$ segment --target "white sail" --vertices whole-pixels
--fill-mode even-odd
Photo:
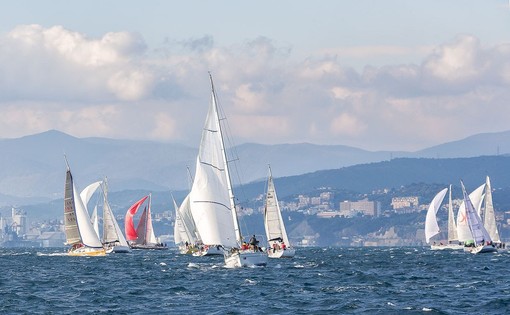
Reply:
[[[80,197],[87,212],[88,213],[89,213],[88,206],[88,204],[91,198],[102,183],[102,181],[97,181],[89,185],[81,191],[80,196]],[[99,223],[97,211],[97,204],[94,208],[93,212],[91,214],[91,221],[95,231],[99,238]]]
[[[458,240],[462,242],[472,240],[472,238],[467,219],[466,211],[465,202],[462,202],[459,208],[457,216],[457,226]],[[473,205],[479,205],[482,199],[483,194],[485,186],[485,183],[484,183],[472,192],[468,196],[470,200]]]
[[[120,246],[123,246],[129,249],[129,245],[120,228],[117,221],[114,216],[113,212],[109,204],[107,191],[108,192],[106,179],[103,185],[103,243],[113,243],[118,242]]]
[[[94,206],[94,209],[91,216],[91,222],[95,231],[99,238],[99,224],[98,211],[97,206],[98,205]]]
[[[266,196],[266,202],[264,212],[264,219],[266,235],[271,249],[277,239],[283,240],[286,246],[290,246],[290,242],[289,242],[284,224],[281,213],[270,167],[269,170],[270,173],[268,179],[268,184]]]
[[[175,200],[172,195],[172,199],[174,206],[175,212],[176,218],[175,216],[174,229],[174,242],[176,245],[184,243],[186,241],[183,236],[185,235],[184,225],[180,216],[179,212],[179,208]]]
[[[102,244],[99,239],[96,232],[93,227],[89,216],[83,203],[81,199],[78,195],[76,189],[74,189],[75,195],[74,194],[76,209],[76,215],[82,241],[83,244],[89,247],[98,248],[102,248]]]
[[[215,96],[213,90],[210,105],[203,131],[196,163],[196,171],[192,187],[190,193],[190,199],[191,211],[198,231],[204,244],[215,245],[222,245],[228,247],[236,247],[238,243],[238,239],[236,233],[236,226],[233,219],[233,213],[236,209],[232,204],[230,179],[228,173],[227,166]]]
[[[451,243],[457,241],[458,241],[458,237],[457,228],[454,215],[452,199],[452,185],[450,185],[449,188],[449,192],[448,213],[448,242]]]
[[[487,231],[483,225],[481,220],[477,212],[465,190],[464,184],[461,181],[462,190],[464,198],[464,202],[465,206],[466,216],[471,234],[471,240],[474,240],[475,244],[478,244],[492,241]]]
[[[87,247],[94,248],[102,248],[102,245],[92,226],[89,215],[86,210],[81,198],[76,189],[69,166],[67,167],[64,202],[65,206],[64,210],[66,235],[67,239],[67,244],[77,244],[81,243]],[[70,213],[74,211],[74,215]]]
[[[149,198],[148,214],[147,223],[147,239],[149,244],[155,244],[159,243],[155,235],[154,229],[153,228],[151,210],[151,195],[150,193]]]
[[[435,195],[429,206],[426,217],[425,224],[425,232],[426,242],[429,243],[431,238],[439,233],[440,231],[437,221],[436,214],[449,188],[445,188]]]
[[[88,185],[85,189],[84,188],[80,194],[80,197],[82,201],[86,208],[92,196],[102,183],[102,181],[98,181]]]
[[[488,232],[493,242],[500,243],[501,241],[496,223],[495,213],[493,205],[492,192],[489,176],[486,177],[486,181],[485,202],[484,225]]]
[[[177,207],[174,199],[174,207],[176,207],[176,221],[174,227],[174,239],[176,244],[188,242],[186,243],[191,244],[196,244],[199,239],[198,233],[191,213],[190,200],[190,195],[188,194],[182,203],[180,207]]]

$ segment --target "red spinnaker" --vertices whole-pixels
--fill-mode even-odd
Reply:
[[[149,196],[145,196],[130,207],[127,212],[125,218],[125,228],[126,238],[128,241],[132,241],[137,240],[138,236],[136,230],[134,226],[133,218],[136,213],[141,205]]]

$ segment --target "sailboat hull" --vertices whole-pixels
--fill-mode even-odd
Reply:
[[[159,245],[151,244],[144,245],[138,244],[132,244],[131,247],[132,249],[141,250],[168,250],[168,247]]]
[[[193,246],[189,246],[187,247],[184,245],[180,245],[178,246],[179,250],[179,253],[185,255],[189,254],[193,254],[199,250],[197,248]]]
[[[464,249],[464,245],[458,244],[446,244],[444,245],[431,245],[431,250],[462,250]]]
[[[284,250],[282,249],[273,251],[273,249],[268,249],[268,257],[271,258],[291,258],[295,256],[295,249],[291,248],[289,248]]]
[[[114,246],[111,248],[111,252],[116,253],[129,253],[131,252],[131,248],[128,246],[116,245],[118,246]]]
[[[268,258],[267,254],[263,252],[245,251],[237,251],[233,253],[229,253],[225,255],[225,267],[230,268],[250,267],[265,266],[267,265]]]
[[[469,247],[466,247],[465,249],[466,252],[466,249],[467,248],[469,249],[467,251],[471,252],[472,254],[487,253],[496,253],[499,251],[492,245],[480,245],[478,246],[469,248]]]
[[[214,245],[210,246],[205,246],[204,248],[193,253],[193,256],[207,256],[218,255],[222,255],[224,254],[224,250],[219,246],[215,246]]]
[[[94,248],[84,246],[75,249],[71,249],[68,253],[69,256],[104,256],[107,254],[106,253],[105,249],[101,248]]]

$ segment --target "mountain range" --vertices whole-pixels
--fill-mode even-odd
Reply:
[[[0,139],[0,162],[3,166],[0,170],[0,205],[25,204],[34,204],[62,198],[65,175],[64,153],[67,157],[79,189],[94,181],[108,176],[110,191],[120,191],[134,189],[142,189],[151,191],[188,190],[190,181],[187,167],[193,172],[198,148],[170,143],[100,138],[79,138],[54,130],[14,139]],[[233,151],[240,162],[238,166],[239,182],[247,183],[264,179],[267,175],[267,165],[270,163],[275,177],[287,177],[308,174],[305,180],[311,183],[314,176],[327,176],[317,172],[322,170],[341,169],[350,166],[367,164],[390,160],[394,158],[463,158],[490,155],[498,155],[510,154],[510,131],[479,134],[460,140],[439,145],[414,152],[394,151],[369,151],[342,145],[316,145],[307,143],[268,145],[249,143],[236,146]],[[415,174],[427,177],[427,174]],[[351,181],[351,187],[357,185]],[[376,177],[372,183],[378,182]]]

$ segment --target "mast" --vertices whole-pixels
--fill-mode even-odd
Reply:
[[[234,225],[234,228],[238,244],[242,243],[242,235],[239,226],[235,201],[235,197],[233,192],[230,173],[228,165],[227,157],[225,147],[223,136],[223,132],[220,121],[216,95],[213,81],[211,73],[209,72],[210,79],[212,92],[212,101],[215,109],[218,126],[220,134],[220,140],[221,150],[223,157],[224,166],[225,172],[227,179],[227,186]]]

